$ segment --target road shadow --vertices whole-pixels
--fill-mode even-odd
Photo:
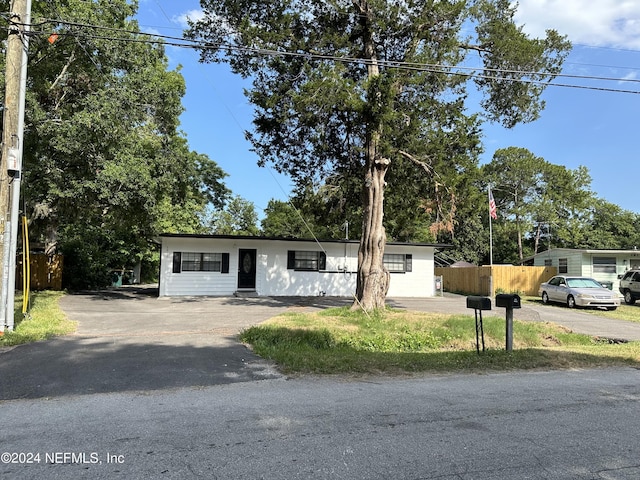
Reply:
[[[189,387],[200,387],[277,378],[281,376],[267,363],[233,338],[219,340],[216,345],[199,346],[188,344],[190,339],[183,339],[183,345],[175,345],[175,339],[131,340],[67,336],[8,349],[0,354],[0,400],[48,398],[103,393],[162,390]]]
[[[157,286],[149,285],[143,285],[139,286],[110,287],[96,290],[87,290],[71,291],[67,294],[74,296],[85,297],[94,300],[108,300],[112,299],[117,300],[144,300],[150,298],[157,298],[159,294],[159,290]]]
[[[69,292],[69,295],[80,297],[93,301],[121,300],[126,301],[144,301],[154,298],[174,304],[200,304],[211,302],[229,306],[260,306],[277,308],[300,307],[308,307],[320,309],[349,306],[353,303],[353,298],[347,297],[315,296],[183,296],[159,297],[159,290],[157,286],[125,286],[121,287],[113,287],[96,290],[88,290]]]

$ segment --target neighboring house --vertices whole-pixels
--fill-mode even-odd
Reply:
[[[227,296],[242,293],[253,293],[260,296],[353,296],[356,288],[357,257],[359,242],[346,240],[324,241],[244,236],[214,235],[164,234],[159,237],[161,252],[159,296]],[[435,249],[446,246],[435,244],[414,244],[389,242],[385,247],[384,265],[392,273],[388,295],[394,297],[428,297],[435,295],[434,266]]]
[[[611,288],[617,292],[619,284],[618,276],[631,268],[640,267],[640,250],[606,250],[584,249],[573,249],[557,248],[542,252],[532,257],[534,266],[557,266],[558,273],[575,276],[585,276],[593,278]]]

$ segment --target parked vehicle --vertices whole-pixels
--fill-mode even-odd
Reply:
[[[640,299],[640,270],[636,269],[632,269],[624,273],[620,278],[619,290],[624,297],[625,302],[629,305],[635,304],[636,300]]]
[[[576,277],[560,275],[552,278],[547,282],[541,284],[538,292],[541,297],[544,304],[551,302],[556,302],[566,304],[569,308],[580,307],[603,307],[609,310],[615,310],[620,304],[620,299],[617,294],[606,288],[594,279],[587,277]]]

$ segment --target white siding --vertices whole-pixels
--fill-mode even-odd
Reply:
[[[238,257],[238,249],[256,249],[256,294],[263,296],[313,296],[320,295],[349,297],[355,294],[358,244],[354,243],[323,243],[319,245],[313,242],[258,239],[240,239],[181,237],[162,237],[161,260],[160,296],[228,296],[237,291]],[[412,254],[412,272],[392,273],[388,295],[394,297],[422,297],[434,295],[434,247],[424,246],[407,246],[387,245],[386,253]],[[173,273],[173,252],[229,253],[229,273],[211,272],[189,272]],[[326,255],[326,271],[298,271],[287,268],[287,256],[289,251],[324,251]]]
[[[534,257],[534,266],[546,266],[545,261],[551,259],[551,266],[557,267],[560,275],[559,264],[559,259],[567,259],[567,272],[562,274],[574,276],[580,276],[585,275],[583,272],[583,265],[582,252],[570,249],[553,249],[539,254]]]
[[[351,296],[355,291],[356,279],[355,274],[349,272],[355,271],[352,261],[351,254],[355,251],[357,255],[357,247],[352,244],[324,244],[320,245],[310,242],[288,242],[268,240],[264,242],[259,261],[257,294],[268,296],[315,296],[323,294],[329,296]],[[288,251],[324,251],[326,255],[326,271],[298,271],[287,268]],[[347,250],[346,273],[344,268],[345,264],[345,245]]]
[[[162,241],[161,254],[161,266],[159,292],[159,296],[170,296],[231,295],[237,289],[237,275],[238,255],[237,248],[233,248],[233,243],[223,239],[215,241],[209,239],[193,238],[171,238],[163,237]],[[173,273],[173,252],[225,253],[230,253],[229,266],[229,273],[225,274],[217,272],[189,272]]]
[[[633,250],[584,250],[562,249],[552,249],[552,250],[540,253],[534,257],[534,266],[540,266],[544,265],[544,259],[552,259],[552,265],[558,267],[560,258],[566,258],[568,261],[568,270],[567,275],[578,276],[586,276],[591,277],[601,282],[611,282],[613,291],[618,291],[619,283],[618,275],[621,275],[627,269],[640,263],[640,252]],[[606,273],[598,272],[594,272],[593,263],[593,257],[608,257],[615,258],[616,272]]]
[[[560,258],[568,258],[568,270],[567,275],[576,276],[582,276],[586,274],[584,270],[583,256],[581,252],[565,252],[564,255],[561,255]]]
[[[391,273],[390,286],[388,294],[389,297],[429,297],[435,295],[434,274],[434,247],[417,247],[389,245],[384,251],[388,253],[397,253],[412,254],[412,271],[403,273]]]

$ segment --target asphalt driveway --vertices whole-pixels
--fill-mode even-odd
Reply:
[[[0,400],[50,397],[131,391],[144,391],[188,387],[199,387],[281,377],[270,363],[255,355],[236,340],[237,334],[243,329],[286,311],[314,309],[343,304],[345,300],[324,298],[310,299],[274,298],[157,298],[157,288],[124,288],[113,290],[67,295],[61,299],[60,305],[69,318],[79,323],[75,334],[7,349],[0,349]]]
[[[63,396],[132,391],[146,391],[187,387],[198,388],[207,386],[280,377],[270,363],[258,357],[236,340],[237,334],[243,329],[286,311],[307,311],[348,304],[351,300],[325,297],[299,298],[246,298],[222,297],[157,298],[155,289],[123,288],[114,290],[63,296],[60,305],[69,318],[78,322],[77,332],[71,335],[0,351],[0,400],[59,397]],[[528,304],[523,308],[514,312],[515,319],[560,323],[577,332],[619,340],[640,340],[640,324],[612,320],[561,307]],[[391,307],[430,312],[474,314],[466,306],[466,297],[455,295],[424,299],[387,299]],[[495,308],[483,314],[504,316],[504,310]]]

